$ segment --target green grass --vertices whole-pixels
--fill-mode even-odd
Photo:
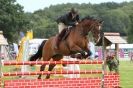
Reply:
[[[120,68],[119,66],[120,72],[120,84],[122,88],[133,88],[133,62],[125,61],[121,61],[120,64]]]
[[[133,88],[133,62],[127,61],[121,61],[120,64],[119,68],[120,72],[120,86],[123,88]],[[101,65],[80,65],[80,67],[83,71],[84,69],[91,70],[100,70],[102,68]],[[12,70],[16,67],[14,66],[7,66],[2,69],[4,73],[5,72],[14,72],[14,70]],[[4,77],[3,80],[10,80],[17,79],[20,77]],[[81,75],[81,77],[92,77],[92,75],[91,75],[85,74],[87,75]],[[55,78],[60,78],[58,77],[62,78],[63,78],[63,77],[59,75],[60,76],[53,76],[53,75],[50,77]],[[96,76],[100,77],[102,75],[93,75],[93,77],[98,77]],[[37,76],[33,77],[36,78],[37,78]],[[45,78],[44,75],[43,78]]]

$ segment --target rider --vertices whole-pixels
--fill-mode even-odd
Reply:
[[[60,16],[57,20],[59,33],[60,33],[64,30],[68,29],[68,31],[70,26],[74,26],[78,24],[79,19],[79,15],[77,10],[75,8],[71,8],[71,9],[67,14]],[[57,50],[59,46],[59,42],[61,41],[61,37],[64,37],[62,36],[60,37],[60,36],[57,37],[56,46]]]

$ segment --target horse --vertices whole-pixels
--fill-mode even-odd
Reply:
[[[58,61],[62,59],[64,55],[65,56],[68,56],[72,54],[80,53],[85,55],[86,54],[84,53],[89,51],[88,46],[88,41],[89,43],[88,36],[87,38],[89,32],[91,32],[94,38],[94,41],[97,42],[99,40],[100,36],[101,27],[103,22],[104,21],[101,21],[97,19],[95,19],[89,16],[87,16],[83,18],[79,23],[79,24],[73,27],[71,27],[71,30],[69,34],[65,39],[65,40],[60,41],[59,48],[57,49],[55,49],[57,36],[54,36],[48,39],[45,43],[46,44],[41,44],[42,47],[43,45],[43,49],[39,48],[39,49],[35,55],[37,55],[38,53],[38,56],[35,57],[34,54],[30,59],[30,61],[34,61],[38,59],[37,57],[39,57],[39,53],[40,52],[41,52],[40,57],[42,56],[44,62],[45,61],[49,61],[52,57],[53,61]],[[49,66],[48,71],[52,71],[52,69],[57,65],[53,64],[49,64]],[[46,65],[43,64],[42,66],[41,64],[40,71],[44,71]],[[46,77],[46,79],[49,79],[50,78],[50,74],[47,74]],[[40,76],[39,74],[38,79],[41,79],[41,75]]]

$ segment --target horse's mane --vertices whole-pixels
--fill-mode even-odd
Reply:
[[[80,20],[80,22],[81,22],[87,19],[88,20],[93,20],[94,21],[99,20],[94,17],[88,15],[88,16],[85,17]],[[69,29],[75,28],[77,26],[73,26]]]

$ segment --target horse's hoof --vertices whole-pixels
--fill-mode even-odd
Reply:
[[[49,79],[49,77],[44,78],[47,79]]]
[[[47,76],[46,77],[45,79],[49,79],[51,77]]]

